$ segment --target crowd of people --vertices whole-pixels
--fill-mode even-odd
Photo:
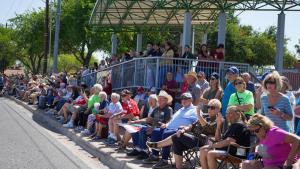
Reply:
[[[160,88],[153,87],[149,89],[141,87],[134,89],[125,89],[119,92],[113,92],[108,78],[103,84],[95,84],[90,88],[84,83],[79,81],[74,77],[62,73],[48,77],[32,75],[28,77],[23,75],[3,76],[0,81],[5,95],[13,95],[17,98],[29,104],[37,105],[39,109],[44,109],[45,113],[55,117],[66,128],[71,128],[94,141],[103,141],[109,146],[118,146],[117,151],[126,151],[128,156],[136,156],[142,163],[153,164],[153,168],[167,168],[170,164],[168,160],[172,151],[174,155],[176,168],[183,169],[183,152],[194,147],[199,147],[201,168],[206,169],[217,169],[217,158],[224,155],[230,145],[234,143],[244,147],[257,146],[254,153],[260,155],[262,163],[253,163],[254,158],[250,158],[250,153],[244,154],[246,161],[242,164],[242,168],[276,168],[291,167],[300,157],[300,126],[298,122],[300,115],[299,106],[300,100],[295,98],[291,89],[287,78],[275,71],[264,74],[261,80],[261,84],[255,85],[251,81],[251,76],[246,72],[241,73],[239,69],[233,66],[227,69],[226,76],[228,83],[223,90],[220,84],[220,75],[214,72],[207,76],[204,71],[190,71],[184,75],[184,81],[179,85],[171,72],[167,72],[165,80]],[[228,151],[232,156],[241,157],[241,152],[233,148]],[[132,150],[128,151],[129,146]]]

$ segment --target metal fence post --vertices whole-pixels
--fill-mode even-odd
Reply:
[[[155,80],[155,87],[159,88],[158,83],[159,85],[158,81],[159,69],[159,58],[156,58],[156,67]]]
[[[124,83],[124,64],[121,64],[120,67],[121,71],[120,78],[121,84],[120,82],[120,87],[123,87]]]
[[[137,60],[134,60],[134,76],[133,85],[131,86],[136,86],[136,81],[137,77],[135,76],[139,75],[137,73]]]
[[[144,66],[143,64],[144,70],[144,77],[143,86],[146,87],[146,79],[148,75],[147,72],[147,59],[144,59],[143,62]]]

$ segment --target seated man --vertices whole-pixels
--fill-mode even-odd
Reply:
[[[169,94],[162,90],[159,94],[158,97],[158,107],[154,108],[150,115],[146,118],[138,120],[132,121],[131,120],[130,124],[142,124],[145,126],[142,126],[139,132],[131,134],[133,142],[133,147],[134,145],[133,151],[132,151],[126,154],[129,156],[138,156],[137,158],[141,160],[144,159],[148,158],[147,147],[146,145],[147,137],[152,132],[153,128],[157,128],[160,127],[161,123],[166,123],[170,120],[173,113],[173,112],[172,108],[167,104],[172,102],[172,98]],[[151,100],[151,96],[149,102],[149,104]]]
[[[231,106],[227,108],[227,111],[226,116],[228,123],[230,123],[231,124],[224,134],[223,135],[222,140],[216,140],[219,141],[211,145],[205,146],[200,149],[200,160],[202,169],[216,169],[217,167],[217,158],[222,157],[230,144],[231,143],[235,143],[242,146],[249,147],[250,145],[250,136],[251,134],[245,123],[242,119],[242,113],[244,112],[239,111],[236,106]],[[234,156],[236,156],[237,148],[231,147],[229,153]],[[221,128],[218,123],[217,130],[218,138],[221,138]],[[217,149],[215,150],[212,149]]]
[[[181,169],[183,160],[183,151],[196,147],[201,147],[207,144],[208,137],[215,137],[215,139],[218,139],[218,135],[216,131],[217,127],[217,123],[220,123],[219,126],[222,126],[222,116],[220,112],[221,108],[221,104],[219,100],[213,99],[208,102],[208,111],[209,117],[203,119],[202,113],[199,107],[197,109],[197,116],[198,120],[194,123],[188,127],[178,130],[177,133],[163,140],[156,143],[148,142],[147,143],[148,146],[155,149],[173,145],[173,147],[175,158],[176,168]]]
[[[166,124],[162,123],[160,127],[161,128],[155,128],[152,133],[151,136],[151,142],[157,142],[167,138],[168,137],[176,133],[179,127],[186,126],[188,126],[194,123],[197,119],[196,112],[196,108],[193,106],[192,101],[192,95],[189,93],[183,93],[181,96],[181,103],[183,107],[176,112],[173,116],[171,120]],[[170,152],[170,146],[167,146],[162,148],[162,158],[158,163],[153,166],[153,168],[163,168],[168,166],[168,159]],[[158,159],[159,151],[152,149],[152,154],[149,158],[144,161],[146,163],[152,163],[158,161]]]

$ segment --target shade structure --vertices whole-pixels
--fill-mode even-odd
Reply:
[[[95,5],[92,15],[90,19],[90,24],[95,26],[111,28],[112,29],[119,29],[129,27],[140,27],[138,28],[147,27],[182,27],[184,20],[184,15],[187,10],[192,13],[192,25],[204,24],[214,22],[217,18],[220,11],[237,10],[242,11],[249,10],[272,11],[300,11],[300,1],[298,0],[255,0],[241,0],[237,1],[233,0],[98,0]]]

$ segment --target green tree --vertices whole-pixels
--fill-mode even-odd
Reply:
[[[300,38],[298,44],[295,45],[296,51],[299,57],[300,55]]]
[[[32,73],[36,74],[39,73],[42,65],[41,64],[44,54],[44,50],[43,46],[44,42],[44,13],[43,9],[38,11],[32,11],[21,14],[10,20],[14,28],[13,39],[17,46],[16,55],[16,59],[20,60],[25,67],[29,69]]]
[[[91,61],[92,55],[98,49],[106,51],[110,50],[110,41],[111,35],[104,30],[99,28],[89,26],[89,19],[95,3],[95,0],[64,0],[62,4],[61,28],[60,37],[60,51],[73,54],[78,61],[83,65],[89,65],[90,61]]]
[[[13,30],[6,28],[0,25],[0,62],[0,68],[3,73],[5,69],[14,63],[15,57],[15,52],[16,46],[12,40],[12,34]]]
[[[82,66],[81,62],[76,59],[73,58],[75,57],[71,54],[60,54],[58,57],[58,72],[74,73],[78,71]],[[94,66],[91,64],[96,61],[95,57],[92,57],[91,59],[90,66]],[[51,58],[50,63],[51,68],[53,64],[53,58]]]

